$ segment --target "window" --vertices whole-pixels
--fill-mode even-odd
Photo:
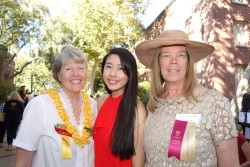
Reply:
[[[246,0],[232,0],[232,2],[241,3],[246,3]]]
[[[247,23],[243,21],[236,21],[235,20],[233,29],[234,39],[234,44],[237,46],[248,46],[249,40],[249,35]]]
[[[245,65],[235,65],[235,90],[237,91],[238,86],[241,79],[245,77],[245,70],[247,66]]]

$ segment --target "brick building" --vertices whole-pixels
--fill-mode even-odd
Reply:
[[[196,67],[198,82],[209,88],[216,89],[231,100],[235,94],[238,83],[243,74],[244,70],[250,61],[250,0],[175,0],[167,1],[166,7],[158,16],[147,28],[141,41],[158,37],[161,31],[169,29],[179,29],[184,31],[188,34],[190,39],[193,40],[209,43],[215,47],[215,51],[200,62],[196,63]]]

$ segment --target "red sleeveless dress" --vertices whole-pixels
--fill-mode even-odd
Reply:
[[[120,160],[119,157],[114,156],[111,151],[109,143],[110,141],[110,135],[113,127],[117,112],[122,96],[122,95],[116,98],[112,98],[111,94],[106,100],[100,109],[95,123],[94,126],[94,137],[93,135],[94,141],[95,161],[95,167],[132,167],[132,158],[131,158],[127,160]]]

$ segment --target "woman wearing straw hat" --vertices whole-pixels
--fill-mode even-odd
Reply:
[[[162,32],[158,38],[142,42],[136,48],[136,54],[141,63],[151,69],[151,85],[148,105],[149,113],[144,132],[144,147],[146,155],[146,167],[165,166],[197,166],[201,167],[228,166],[239,166],[237,151],[237,133],[234,119],[230,111],[230,103],[228,99],[214,90],[207,89],[198,84],[197,85],[194,68],[194,64],[214,51],[214,47],[204,43],[189,40],[187,34],[179,30],[168,30]]]

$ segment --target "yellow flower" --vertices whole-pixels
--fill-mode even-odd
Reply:
[[[50,89],[46,90],[46,92],[50,96],[54,103],[57,109],[59,115],[64,123],[65,130],[72,135],[72,137],[75,143],[76,144],[82,148],[83,148],[86,143],[90,143],[89,138],[92,134],[92,123],[91,125],[93,114],[92,110],[90,106],[90,101],[88,96],[86,93],[82,92],[82,96],[84,100],[84,106],[83,111],[85,119],[83,122],[82,136],[79,135],[77,127],[72,125],[69,119],[69,117],[66,111],[63,106],[62,101],[61,103],[60,97],[57,91],[53,89]]]

